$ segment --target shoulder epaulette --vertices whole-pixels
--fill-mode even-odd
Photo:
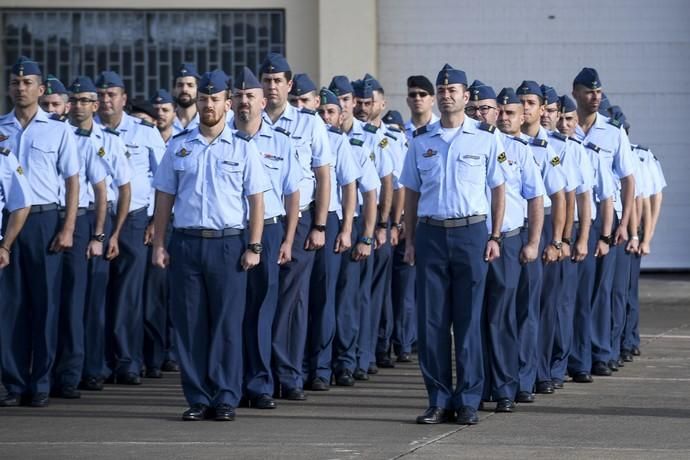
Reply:
[[[360,139],[354,138],[350,138],[349,141],[351,145],[360,146],[360,147],[364,145],[364,141]]]
[[[54,114],[51,114],[50,119],[57,121],[63,122],[65,121],[67,117],[64,115],[60,115],[56,113],[52,113]]]
[[[556,131],[553,131],[549,132],[549,135],[564,142],[567,140],[567,136],[564,135]]]
[[[305,114],[315,115],[317,112],[314,110],[309,109],[305,107],[300,110],[301,113],[307,113]]]
[[[396,141],[398,140],[398,138],[392,134],[387,132],[386,131],[385,136],[387,136],[391,138]]]
[[[428,131],[427,126],[428,125],[426,125],[416,129],[413,133],[413,137],[416,137],[427,132]]]
[[[387,128],[392,131],[399,133],[403,132],[398,128],[394,126],[388,126]]]
[[[588,148],[598,153],[600,152],[601,148],[591,142],[589,142],[583,146],[586,148]]]
[[[85,129],[79,128],[78,128],[74,130],[75,134],[81,136],[88,137],[91,135],[91,131]]]
[[[620,128],[622,124],[621,123],[621,122],[612,118],[611,117],[608,121],[608,123],[616,127],[616,128]]]
[[[186,129],[172,136],[173,139],[179,137],[183,136],[189,133],[191,131],[188,129]]]
[[[524,145],[528,145],[528,142],[524,139],[523,139],[518,136],[506,136],[510,139],[514,140],[523,144]]]
[[[103,130],[104,132],[118,136],[120,135],[120,132],[110,127],[105,127]]]
[[[496,129],[496,126],[488,123],[483,122],[479,124],[478,128],[485,131],[492,133],[494,133]]]
[[[233,134],[235,134],[235,136],[248,142],[251,140],[251,136],[248,134],[242,131],[237,131]]]
[[[4,156],[8,156],[11,152],[9,148],[4,147],[0,147],[0,155]]]
[[[343,132],[339,129],[333,126],[329,126],[328,130],[331,132],[338,134],[342,134]]]
[[[535,138],[528,144],[544,148],[546,148],[548,144],[549,143],[545,140],[541,139],[537,139]]]
[[[647,151],[651,150],[647,147],[641,145],[637,145],[636,148],[640,150]]]
[[[582,144],[582,142],[576,138],[571,136],[572,137],[568,137],[568,139],[575,142],[579,144]]]
[[[368,132],[372,133],[376,133],[378,130],[379,129],[375,126],[369,123],[368,123],[364,125],[363,129]]]
[[[278,126],[273,128],[274,130],[275,131],[285,135],[289,137],[290,136],[290,132],[283,128]]]
[[[141,121],[140,119],[140,124],[144,126],[145,126],[152,128],[156,126],[152,123],[148,121],[142,119]]]

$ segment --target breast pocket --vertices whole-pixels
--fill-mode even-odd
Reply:
[[[483,156],[479,155],[462,155],[457,161],[458,176],[461,180],[477,184],[485,181],[486,172],[485,171],[485,161]]]
[[[243,187],[243,173],[246,165],[242,162],[231,160],[218,160],[217,166],[217,170],[221,180],[226,183],[232,186],[235,191],[241,191]]]
[[[58,154],[56,146],[49,142],[43,139],[37,139],[32,142],[30,158],[33,164],[37,166],[42,170],[54,170],[56,167]]]
[[[428,158],[423,158],[418,161],[418,169],[422,183],[437,183],[440,181],[442,173],[441,169],[442,167],[440,155],[436,155]]]

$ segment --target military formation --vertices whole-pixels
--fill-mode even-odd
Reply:
[[[107,384],[135,385],[179,370],[187,407],[183,420],[234,420],[237,406],[275,410],[278,398],[303,402],[309,393],[375,378],[380,369],[418,360],[428,395],[428,407],[416,423],[476,424],[480,407],[503,413],[571,384],[593,382],[593,376],[610,376],[640,354],[638,283],[641,257],[649,254],[666,183],[659,162],[648,148],[630,143],[626,115],[605,97],[597,70],[584,67],[574,78],[570,97],[531,80],[498,91],[446,63],[432,82],[421,74],[406,79],[409,120],[387,107],[384,89],[371,74],[355,80],[340,74],[320,89],[305,73],[295,73],[283,55],[270,53],[255,73],[247,67],[232,77],[217,69],[200,74],[192,63],[179,66],[170,91],[161,88],[149,100],[129,101],[122,77],[111,70],[62,82],[22,56],[10,70],[9,93],[15,108],[0,118],[0,207],[3,211],[0,246],[0,370],[6,393],[0,407],[48,405],[51,397],[76,399]]]

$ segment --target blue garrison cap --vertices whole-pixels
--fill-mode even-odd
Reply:
[[[609,99],[606,94],[602,92],[601,102],[600,103],[598,111],[601,114],[606,116],[610,116],[609,110],[611,106],[611,103]]]
[[[453,68],[450,64],[445,64],[437,76],[436,83],[437,86],[441,85],[458,84],[462,84],[467,86],[467,78],[465,72],[461,70]]]
[[[586,87],[590,89],[599,89],[602,85],[597,72],[594,68],[585,67],[577,74],[573,81],[573,85],[581,85]]]
[[[534,81],[529,80],[525,80],[520,84],[516,90],[516,95],[536,95],[544,99],[544,95],[538,83]]]
[[[71,84],[68,89],[70,93],[96,93],[97,91],[96,87],[93,81],[90,77],[86,76],[78,76]]]
[[[559,102],[559,97],[557,93],[553,87],[542,84],[540,87],[541,91],[542,91],[545,102],[546,106],[547,105]]]
[[[122,79],[119,74],[113,71],[103,71],[99,76],[96,82],[96,86],[99,88],[106,88],[119,87],[124,89],[125,87],[124,83]]]
[[[352,84],[354,91],[354,96],[358,98],[364,99],[373,98],[373,88],[370,80],[366,79],[364,80],[355,80]]]
[[[476,87],[479,86],[483,86],[486,84],[481,81],[477,79],[475,79],[469,87],[470,88]]]
[[[150,100],[150,104],[162,104],[173,103],[173,99],[170,93],[165,89],[159,89]]]
[[[176,71],[174,75],[174,79],[191,76],[198,79],[202,76],[198,72],[195,64],[191,63],[182,63]]]
[[[620,107],[621,106],[614,105],[610,107],[611,118],[620,122],[623,127],[627,130],[630,128],[630,124],[627,122],[627,118]]]
[[[404,125],[404,122],[402,116],[398,111],[394,110],[390,110],[382,117],[382,121],[387,124]]]
[[[261,65],[259,71],[259,75],[266,73],[270,73],[291,72],[291,69],[285,57],[278,53],[269,53],[264,60]]]
[[[337,95],[326,87],[322,87],[319,94],[320,96],[320,106],[331,104],[336,105],[341,108],[339,100]]]
[[[11,73],[21,77],[31,75],[42,75],[42,73],[39,64],[31,59],[25,56],[21,56],[12,67]]]
[[[237,75],[234,81],[233,88],[241,90],[263,88],[260,82],[255,75],[249,68],[245,66]]]
[[[366,73],[363,79],[364,80],[369,80],[371,84],[373,90],[383,91],[383,87],[380,83],[375,77],[368,73]]]
[[[296,96],[301,96],[317,89],[314,83],[306,73],[301,73],[294,75],[292,87],[289,94]]]
[[[497,103],[501,105],[516,104],[522,104],[519,98],[516,94],[513,88],[507,87],[501,90],[497,97]]]
[[[575,103],[570,97],[566,95],[559,96],[559,111],[562,113],[568,113],[576,111],[577,108]]]
[[[227,84],[228,76],[221,70],[216,69],[212,71],[204,73],[201,78],[198,85],[198,92],[209,95],[228,90]]]
[[[353,85],[352,85],[347,77],[343,75],[338,75],[333,77],[329,85],[328,89],[333,92],[337,96],[342,96],[348,94],[354,93]]]
[[[477,86],[470,86],[469,90],[470,92],[470,101],[476,101],[488,99],[496,99],[496,94],[493,88],[487,85],[482,84]]]
[[[67,94],[67,91],[64,85],[58,78],[51,74],[48,74],[45,80],[46,91],[45,92],[46,95],[57,94]]]

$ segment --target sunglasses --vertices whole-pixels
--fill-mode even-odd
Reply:
[[[413,91],[408,93],[408,97],[412,99],[416,98],[417,97],[423,98],[429,96],[429,93],[424,91]]]
[[[71,97],[73,98],[69,98],[69,102],[73,104],[77,104],[84,105],[97,102],[97,101],[92,99],[86,98],[75,98]]]

